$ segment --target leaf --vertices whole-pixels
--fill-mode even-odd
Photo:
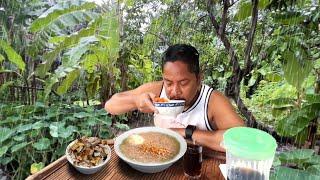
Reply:
[[[5,52],[7,56],[9,61],[16,65],[17,67],[23,71],[25,70],[25,65],[24,61],[23,61],[21,56],[8,44],[4,41],[0,39],[0,49],[1,49]]]
[[[96,94],[97,94],[100,83],[100,75],[96,73],[91,73],[93,72],[93,68],[91,72],[90,72],[86,69],[88,73],[88,82],[86,88],[87,93],[89,98],[95,98]],[[97,105],[102,103],[96,100],[89,100],[89,104],[92,105]],[[78,102],[79,106],[81,106],[87,103]],[[92,65],[96,66],[96,64],[94,64]]]
[[[312,174],[316,175],[320,177],[320,164],[316,165],[309,166],[306,170],[306,171]]]
[[[51,37],[48,42],[54,44],[58,44],[64,41],[66,37],[67,36],[54,36],[56,37]]]
[[[112,119],[110,117],[106,116],[102,121],[101,119],[101,123],[105,125],[107,127],[111,127],[112,123]]]
[[[250,87],[254,85],[257,79],[257,75],[255,73],[250,79],[248,83],[248,87]]]
[[[0,157],[1,157],[7,152],[8,148],[8,146],[2,146],[4,147],[0,147]]]
[[[45,167],[45,164],[42,162],[38,163],[33,163],[30,168],[30,173],[33,174],[37,173],[38,172]]]
[[[90,118],[87,120],[86,121],[87,126],[90,126],[88,127],[96,125],[98,120],[100,119],[97,118]]]
[[[306,17],[299,12],[295,11],[281,11],[281,13],[274,13],[273,12],[272,17],[275,23],[277,23],[287,25],[293,25],[302,23],[306,18]]]
[[[0,127],[0,144],[12,136],[15,132],[15,131],[10,129],[6,127]]]
[[[68,126],[67,128],[63,129],[62,130],[59,134],[59,137],[66,138],[70,137],[73,133],[74,132],[78,131],[77,130],[77,127],[73,126]]]
[[[315,165],[320,165],[320,155],[315,155],[313,156],[304,163],[308,164]]]
[[[52,51],[48,52],[42,56],[45,61],[38,65],[35,71],[35,74],[41,77],[42,78],[44,78],[46,74],[49,70],[53,62],[56,58],[60,52],[60,48],[57,48]]]
[[[14,157],[10,156],[12,157],[8,157],[0,158],[0,162],[2,165],[6,165],[12,161]]]
[[[95,43],[99,41],[99,39],[98,39],[93,35],[94,36],[82,37],[77,45],[68,50],[65,54],[65,55],[69,57],[69,61],[73,61],[75,62],[79,61],[79,60],[82,56],[82,55],[86,53],[89,48],[89,45]],[[67,62],[68,64],[67,66],[71,66],[76,63],[73,63]],[[65,64],[65,62],[63,63]],[[67,65],[63,65],[65,66]]]
[[[265,77],[265,79],[271,82],[278,82],[282,80],[282,78],[279,74],[275,73],[267,73]]]
[[[118,122],[115,124],[115,127],[121,130],[129,130],[130,128],[127,124],[123,124]]]
[[[301,146],[307,141],[309,132],[308,127],[303,128],[296,136],[295,134],[295,138],[294,142],[297,144],[301,145]]]
[[[91,117],[89,116],[91,115],[85,112],[78,112],[80,113],[75,113],[73,116],[80,119],[87,117]]]
[[[103,30],[107,33],[104,35],[109,37],[107,40],[107,46],[109,54],[109,58],[116,61],[119,56],[120,43],[119,26],[119,22],[117,18],[117,16],[115,12],[111,12],[113,13],[110,13],[109,18],[105,18],[102,22],[103,22],[101,27],[102,31],[101,33],[103,33]],[[105,61],[101,60],[99,60],[103,62]],[[106,30],[108,31],[105,31]]]
[[[0,95],[4,95],[5,92],[6,94],[6,90],[10,88],[9,87],[13,85],[15,82],[16,81],[6,81],[8,82],[4,82],[4,83],[0,85]]]
[[[61,128],[62,130],[65,124],[65,122],[59,123],[61,122],[54,122],[52,123],[51,123],[49,127],[50,131],[50,134],[51,136],[56,138],[59,137],[59,131],[61,131]]]
[[[45,127],[48,127],[48,125],[40,121],[39,121],[35,123],[34,123],[32,127],[32,129],[37,129],[35,130],[41,129]]]
[[[50,145],[50,140],[47,138],[41,138],[40,140],[32,145],[35,149],[40,151],[48,149]]]
[[[11,152],[13,153],[27,146],[29,144],[26,142],[22,142],[24,143],[17,144],[11,147]]]
[[[129,7],[134,5],[134,0],[120,0],[117,2],[122,3],[123,3],[127,6],[129,6]],[[168,3],[166,2],[165,2],[166,4]]]
[[[0,63],[5,59],[3,55],[1,53],[0,56]]]
[[[273,0],[259,0],[258,4],[258,8],[261,9],[265,9],[272,1]]]
[[[51,136],[56,138],[60,137],[62,138],[66,138],[71,136],[73,132],[77,131],[77,127],[73,126],[71,126],[71,125],[66,128],[65,127],[65,123],[56,122],[52,122],[54,123],[51,123],[49,127],[50,129],[50,134]]]
[[[296,135],[309,125],[310,121],[317,117],[320,109],[320,104],[310,104],[312,105],[307,105],[303,107],[300,109],[296,109],[293,111],[286,117],[280,120],[277,125],[276,128],[277,133],[284,136],[294,136]]]
[[[55,10],[44,17],[39,18],[37,19],[31,24],[30,29],[31,32],[37,32],[43,29],[51,24],[56,20],[62,16],[66,14],[71,13],[76,11],[80,11],[92,9],[96,7],[96,4],[91,2],[90,2],[77,6],[73,5],[70,7],[66,9],[60,10]]]
[[[296,149],[298,150],[293,150],[288,152],[284,152],[280,154],[279,153],[279,158],[281,162],[288,163],[301,163],[306,161],[312,157],[314,153],[314,150],[310,149]]]
[[[320,103],[320,95],[318,94],[307,94],[305,97],[306,100],[308,104],[319,103]]]
[[[90,36],[94,35],[96,27],[90,27],[86,29],[81,29],[81,30],[65,38],[63,42],[60,43],[58,47],[57,47],[52,51],[49,52],[44,55],[44,58],[46,61],[38,65],[37,69],[36,70],[36,74],[43,78],[44,78],[46,74],[49,70],[53,62],[56,58],[61,52],[62,51],[71,46],[78,43],[82,37]],[[61,76],[59,77],[63,77],[65,76]]]
[[[54,77],[50,78],[47,80],[45,82],[44,95],[45,93],[44,97],[45,101],[47,99],[52,90],[52,87],[58,82],[59,82],[58,78],[56,76],[52,76]],[[57,114],[53,115],[56,116],[56,115]]]
[[[286,50],[284,53],[284,58],[287,62],[283,65],[284,75],[285,79],[289,82],[288,83],[295,87],[299,90],[301,89],[302,84],[311,71],[313,67],[312,61],[307,60],[307,59],[308,58],[303,55],[302,50],[297,49],[297,51],[301,51],[299,53],[295,52],[290,52],[292,51]],[[295,55],[298,54],[300,55]]]
[[[17,132],[19,133],[30,130],[33,128],[34,124],[24,124],[26,125],[18,126]]]
[[[60,95],[65,94],[67,91],[71,86],[74,80],[75,80],[79,77],[80,73],[80,71],[81,70],[77,69],[73,71],[68,74],[66,78],[62,81],[61,85],[57,88],[57,93]]]
[[[272,108],[277,109],[292,107],[294,106],[295,100],[290,98],[279,98],[275,99],[272,99],[266,102],[266,104],[268,104],[272,105]]]
[[[241,1],[240,6],[235,16],[235,20],[237,21],[241,21],[245,19],[250,16],[251,16],[252,12],[252,3],[249,1]]]
[[[99,61],[98,56],[97,54],[89,54],[85,56],[83,61],[82,62],[82,67],[89,73],[93,73],[95,70],[96,66],[97,66]]]
[[[25,134],[22,134],[18,136],[15,136],[12,138],[16,141],[21,141],[25,140],[26,136]]]
[[[280,167],[275,167],[275,172],[271,174],[270,179],[271,180],[312,180],[319,179],[320,177],[309,173],[305,171],[295,169],[279,166]]]
[[[281,164],[281,162],[278,156],[275,156],[273,162],[272,166],[274,167],[282,165]]]

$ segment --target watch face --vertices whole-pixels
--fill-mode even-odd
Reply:
[[[194,131],[196,128],[196,126],[190,125],[189,124],[185,130],[186,139],[192,139],[192,135]]]

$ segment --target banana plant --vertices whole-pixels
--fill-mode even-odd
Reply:
[[[30,31],[34,33],[51,32],[47,45],[48,50],[44,55],[44,62],[38,66],[36,70],[36,74],[45,80],[45,94],[44,99],[48,98],[49,94],[52,90],[56,90],[59,95],[64,95],[77,79],[84,79],[82,85],[84,85],[88,95],[94,96],[100,87],[105,87],[105,81],[101,81],[102,74],[111,73],[114,77],[119,71],[115,65],[118,57],[119,47],[119,30],[118,17],[114,8],[110,10],[105,10],[101,8],[94,3],[79,1],[66,3],[62,2],[52,7],[46,11],[36,20],[30,25]],[[52,71],[50,71],[53,63],[59,58],[61,58],[61,65]]]

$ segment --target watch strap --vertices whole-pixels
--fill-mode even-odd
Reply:
[[[188,125],[185,130],[185,133],[186,139],[191,139],[192,141],[192,137],[194,130],[195,132],[196,126],[190,125]]]

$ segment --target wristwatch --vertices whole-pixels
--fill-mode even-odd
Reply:
[[[192,140],[192,136],[194,131],[196,130],[196,126],[190,125],[188,125],[185,129],[185,133],[186,139],[188,139]]]

